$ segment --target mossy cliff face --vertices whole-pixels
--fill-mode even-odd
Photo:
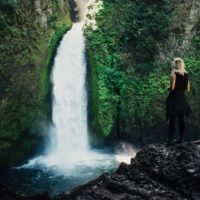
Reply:
[[[52,60],[55,53],[57,44],[63,35],[71,26],[68,1],[66,0],[36,0],[32,1],[22,0],[10,0],[8,1],[0,0],[0,60],[0,166],[9,164],[13,164],[24,159],[24,157],[30,154],[34,147],[38,145],[38,140],[41,136],[42,129],[42,125],[50,120],[51,116],[50,89],[50,76]]]
[[[89,79],[90,83],[89,92],[90,97],[89,106],[89,114],[90,130],[92,137],[92,142],[95,144],[103,143],[106,138],[109,140],[114,136],[142,143],[156,142],[164,140],[167,129],[167,124],[165,120],[165,101],[168,91],[171,62],[174,57],[183,57],[186,63],[186,68],[189,74],[192,90],[189,95],[189,99],[192,107],[193,113],[188,122],[187,137],[191,139],[196,137],[194,133],[198,134],[200,130],[199,119],[200,121],[200,108],[199,103],[200,99],[198,86],[200,78],[199,70],[200,60],[200,50],[199,52],[200,38],[199,32],[200,24],[200,3],[194,0],[190,1],[172,0],[146,1],[138,0],[132,1],[126,0],[122,2],[119,0],[104,0],[103,7],[95,17],[88,14],[88,19],[95,18],[97,28],[88,25],[85,30],[87,41],[87,47],[89,66]]]

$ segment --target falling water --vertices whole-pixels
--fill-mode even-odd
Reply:
[[[87,133],[87,103],[86,86],[85,82],[86,78],[86,64],[85,55],[84,40],[82,28],[82,23],[75,23],[72,28],[64,37],[62,41],[58,50],[53,69],[52,73],[53,93],[53,121],[55,132],[57,139],[57,143],[53,150],[54,150],[56,154],[61,154],[63,151],[65,155],[73,151],[84,151],[88,148]]]
[[[58,49],[55,59],[52,73],[51,78],[53,85],[53,124],[51,138],[51,146],[50,150],[49,155],[46,160],[47,163],[64,164],[63,162],[68,165],[76,161],[80,161],[80,159],[88,150],[87,125],[87,104],[86,81],[86,66],[85,45],[83,31],[82,29],[83,23],[74,23],[72,28],[64,37]]]

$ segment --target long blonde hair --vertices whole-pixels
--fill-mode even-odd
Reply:
[[[184,75],[184,73],[188,73],[187,72],[185,69],[185,64],[183,59],[181,58],[175,58],[172,63],[172,64],[171,68],[172,66],[171,74],[175,73],[173,72],[178,72],[179,74]]]

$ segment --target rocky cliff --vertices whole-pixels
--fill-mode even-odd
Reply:
[[[38,146],[39,137],[41,142],[41,135],[43,124],[48,123],[51,117],[50,96],[50,76],[52,60],[56,50],[57,45],[62,36],[71,26],[71,22],[69,10],[68,0],[36,0],[32,1],[22,0],[10,0],[8,1],[0,0],[0,60],[0,166],[9,164],[13,164],[24,159],[24,157],[30,154],[35,146]]]
[[[197,142],[186,143],[169,147],[165,147],[164,145],[150,145],[145,147],[137,153],[136,157],[131,159],[131,165],[121,163],[115,173],[106,173],[100,176],[96,179],[86,184],[73,189],[71,193],[67,194],[63,194],[53,199],[58,200],[106,200],[147,200],[145,199],[154,200],[200,200],[200,171],[199,167],[200,159],[200,141],[195,141]],[[10,200],[8,199],[16,200],[31,199],[35,200],[46,199],[51,199],[48,194],[38,195],[34,197],[22,197],[12,192],[8,189],[2,186],[0,188],[0,198],[3,200]]]

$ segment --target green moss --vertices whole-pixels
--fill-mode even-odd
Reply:
[[[50,94],[51,90],[50,75],[54,56],[55,56],[57,45],[66,31],[70,29],[72,23],[70,18],[68,1],[63,1],[63,5],[56,1],[54,1],[47,5],[46,1],[40,6],[43,13],[43,18],[45,14],[47,22],[43,22],[39,14],[35,9],[35,3],[28,1],[20,0],[14,10],[12,8],[0,9],[0,26],[4,28],[0,33],[1,47],[0,62],[1,62],[0,69],[1,74],[0,79],[1,84],[0,89],[0,137],[2,141],[6,140],[7,147],[2,144],[3,149],[1,155],[6,159],[0,159],[0,166],[3,160],[8,163],[14,163],[22,159],[26,156],[39,144],[41,139],[42,125],[51,119],[51,99]],[[10,152],[17,148],[13,157]],[[51,9],[52,13],[47,10]]]
[[[0,157],[1,159],[0,164],[0,168],[5,168],[3,167],[12,166],[21,163],[23,163],[25,159],[29,157],[34,152],[33,149],[38,147],[37,146],[42,143],[38,143],[39,139],[40,138],[32,137],[24,135],[24,139],[21,135],[18,139],[4,141],[0,141]],[[11,139],[10,137],[9,139]]]
[[[49,40],[47,48],[48,47],[47,51],[48,53],[45,61],[44,62],[44,67],[41,66],[42,72],[41,70],[40,77],[41,83],[40,90],[40,94],[39,94],[41,97],[43,105],[41,105],[41,109],[42,113],[49,113],[50,109],[50,100],[51,96],[50,91],[51,93],[51,88],[50,75],[52,70],[53,60],[56,53],[56,49],[62,37],[66,31],[70,29],[71,25],[72,25],[69,16],[68,16],[62,20],[60,19],[58,26],[55,30],[51,35],[52,35]],[[63,20],[63,24],[61,21]]]

